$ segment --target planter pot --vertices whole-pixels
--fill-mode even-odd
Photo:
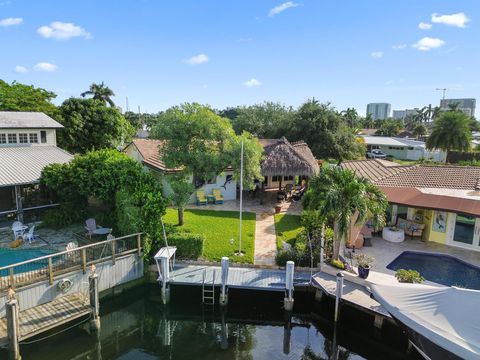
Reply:
[[[359,266],[358,269],[358,274],[360,278],[365,279],[367,278],[369,274],[370,268],[364,268]]]
[[[279,214],[281,210],[281,206],[275,206],[275,213],[278,214]]]

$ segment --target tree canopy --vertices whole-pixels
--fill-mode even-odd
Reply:
[[[114,92],[107,86],[103,82],[99,84],[93,83],[92,83],[87,91],[81,93],[81,96],[84,97],[88,95],[92,95],[94,100],[98,100],[102,102],[106,105],[110,105],[111,107],[115,107],[115,105],[111,97],[115,96]]]
[[[60,107],[61,121],[65,128],[59,134],[59,142],[60,146],[72,152],[78,152],[82,153],[93,149],[114,148],[121,144],[123,141],[127,141],[132,137],[134,130],[130,123],[126,121],[123,115],[115,108],[105,106],[101,101],[90,99],[71,98],[64,101]]]
[[[429,149],[437,149],[447,151],[453,150],[462,151],[466,151],[470,149],[471,135],[471,118],[462,112],[458,111],[445,111],[434,121],[431,132],[426,142],[426,147]]]
[[[58,108],[51,102],[57,95],[53,92],[41,88],[37,88],[32,85],[25,85],[14,81],[10,84],[0,79],[0,111],[23,111],[42,112],[58,120],[59,116]]]

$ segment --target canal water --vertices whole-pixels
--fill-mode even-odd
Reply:
[[[181,360],[226,359],[301,359],[306,360],[329,359],[419,359],[414,355],[406,355],[406,340],[395,326],[387,327],[380,335],[359,315],[344,308],[342,314],[342,321],[335,331],[329,314],[333,311],[331,304],[315,302],[312,293],[296,293],[294,314],[291,318],[286,317],[282,309],[282,294],[238,291],[230,290],[229,306],[223,311],[216,305],[214,309],[200,306],[200,290],[182,287],[172,288],[172,302],[166,306],[162,304],[158,286],[143,286],[123,293],[101,303],[101,329],[99,333],[91,333],[86,324],[70,328],[66,326],[59,335],[58,330],[42,335],[42,339],[33,339],[33,343],[21,345],[22,360],[78,360],[82,359],[107,360],[132,360],[175,359]],[[0,350],[0,359],[7,359],[7,353]]]

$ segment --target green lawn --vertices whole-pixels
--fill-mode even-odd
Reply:
[[[239,229],[239,213],[232,211],[222,211],[189,209],[185,210],[184,225],[181,227],[187,232],[203,234],[206,239],[204,246],[204,257],[210,260],[220,261],[222,256],[228,256],[234,262],[253,263],[254,251],[255,225],[255,213],[249,212],[243,212],[242,239],[242,250],[246,253],[241,258],[233,254],[238,251]],[[172,208],[168,208],[164,220],[166,223],[174,225],[178,224],[178,219],[177,210]],[[234,239],[233,244],[231,244],[231,239]]]
[[[277,238],[277,249],[283,249],[282,240],[288,243],[295,238],[302,229],[301,223],[300,219],[301,217],[297,215],[279,214],[274,215],[275,222],[275,226]]]

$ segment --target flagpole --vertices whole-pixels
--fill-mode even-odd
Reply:
[[[239,227],[239,245],[238,256],[242,256],[243,255],[242,250],[242,220],[243,200],[243,160],[244,144],[243,139],[242,137],[241,144],[241,153],[240,174],[240,211],[239,218],[240,222]]]

